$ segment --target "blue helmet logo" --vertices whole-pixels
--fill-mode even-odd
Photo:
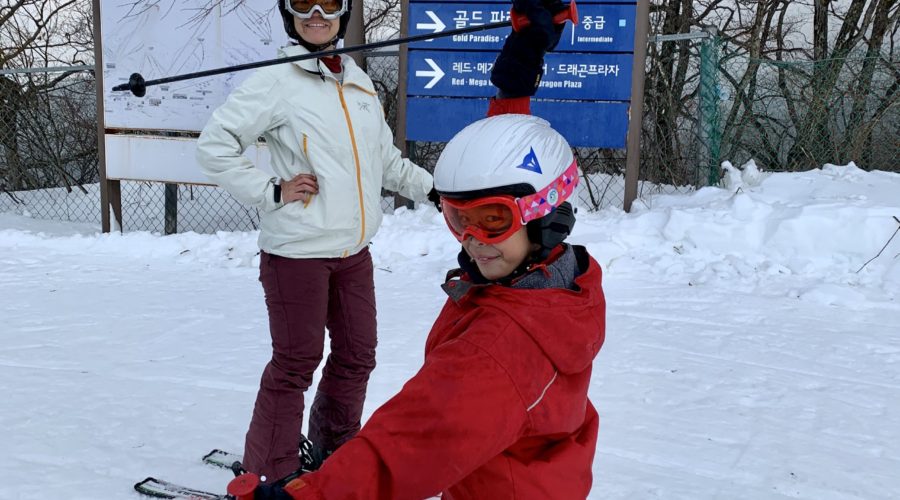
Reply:
[[[542,170],[537,157],[532,147],[529,152],[524,158],[522,164],[515,168],[523,169],[534,172],[538,174],[542,174]]]

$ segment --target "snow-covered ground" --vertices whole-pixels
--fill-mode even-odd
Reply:
[[[629,214],[616,210],[580,214],[572,241],[586,246],[604,267],[608,310],[607,341],[596,361],[590,394],[602,417],[591,499],[890,499],[900,493],[900,234],[900,176],[896,174],[863,171],[851,165],[793,174],[761,174],[752,166],[730,174],[726,188],[705,188],[691,195],[655,196]],[[230,474],[201,464],[200,457],[214,447],[240,452],[260,373],[270,353],[266,317],[257,271],[255,233],[183,234],[165,237],[148,233],[98,234],[96,226],[43,221],[9,214],[0,215],[0,424],[3,434],[1,499],[137,499],[131,485],[149,474],[221,492]],[[365,416],[396,392],[420,364],[425,336],[444,299],[438,285],[459,248],[432,207],[389,215],[373,245],[379,310],[379,362],[371,381]]]

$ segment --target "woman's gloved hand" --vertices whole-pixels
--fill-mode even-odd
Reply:
[[[544,46],[544,51],[552,51],[558,43],[565,24],[556,24],[553,19],[556,14],[568,8],[561,0],[513,0],[512,7],[515,12],[525,15],[530,22],[529,26],[522,29],[520,33],[526,33],[535,39],[535,44]]]
[[[297,478],[284,485],[280,482],[273,484],[266,484],[261,482],[260,478],[257,474],[245,472],[231,480],[227,488],[228,498],[232,498],[236,500],[297,500],[297,496],[288,492],[290,491],[297,492],[301,489],[306,486],[302,479]]]
[[[442,212],[442,208],[440,195],[434,187],[430,191],[427,196],[429,201],[433,203],[437,207],[438,212]]]

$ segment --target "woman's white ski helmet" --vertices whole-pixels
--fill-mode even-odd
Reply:
[[[504,114],[483,119],[470,124],[451,139],[438,159],[434,172],[435,189],[442,197],[456,199],[473,199],[495,195],[506,195],[527,199],[527,210],[536,210],[539,218],[528,222],[528,234],[532,242],[541,244],[546,253],[565,239],[574,225],[574,210],[566,200],[574,193],[578,180],[578,169],[572,150],[565,138],[550,126],[548,122],[536,116],[517,114]]]

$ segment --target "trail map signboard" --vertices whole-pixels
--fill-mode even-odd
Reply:
[[[209,15],[201,15],[202,9],[208,2],[200,0],[127,1],[117,0],[101,0],[101,20],[103,28],[103,69],[105,120],[107,127],[148,130],[174,130],[201,131],[212,111],[223,102],[230,92],[252,72],[239,72],[151,87],[144,98],[138,98],[127,92],[111,92],[112,87],[127,82],[130,75],[137,72],[150,79],[275,58],[277,49],[286,42],[280,18],[271,3],[245,2],[233,11],[222,12],[220,7],[213,8]]]
[[[129,92],[112,92],[112,87],[127,82],[130,75],[136,72],[150,79],[275,58],[279,47],[287,42],[278,12],[270,2],[244,2],[234,8],[218,5],[206,12],[210,2],[202,0],[98,0],[100,11],[103,94],[103,121],[106,152],[106,178],[111,179],[195,183],[210,183],[200,171],[194,160],[195,139],[176,136],[173,132],[199,133],[212,113],[251,72],[238,72],[150,87],[143,98],[136,97]],[[268,167],[268,159],[264,148],[251,148],[246,154],[263,169]]]

